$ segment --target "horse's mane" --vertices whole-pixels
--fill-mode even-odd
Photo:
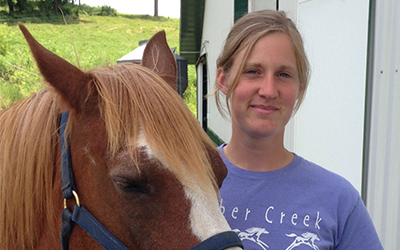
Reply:
[[[5,110],[0,112],[0,235],[0,249],[32,249],[36,243],[33,236],[42,234],[44,220],[50,222],[54,217],[52,198],[52,191],[55,154],[56,150],[55,133],[57,132],[58,114],[59,113],[56,102],[56,96],[46,88]]]
[[[114,154],[122,147],[130,147],[128,151],[135,153],[138,130],[142,130],[154,156],[166,162],[181,182],[188,186],[198,185],[204,188],[210,187],[216,190],[216,183],[210,180],[215,179],[207,154],[203,153],[208,149],[214,149],[215,145],[203,131],[177,92],[164,82],[161,78],[145,67],[128,63],[130,64],[120,64],[106,68],[95,68],[88,72],[94,77],[97,90],[100,96],[100,110],[105,121],[109,144],[110,153]],[[197,178],[198,183],[188,182],[187,176]],[[131,158],[135,159],[133,153]],[[128,139],[132,141],[123,141]]]
[[[215,192],[216,188],[215,178],[210,165],[209,159],[204,152],[215,147],[213,143],[203,132],[179,95],[158,76],[148,69],[132,64],[120,64],[107,68],[96,68],[89,71],[99,95],[99,110],[103,117],[108,135],[109,149],[111,155],[126,146],[134,160],[139,128],[142,130],[154,156],[166,162],[181,182],[197,190],[201,186],[208,192]],[[57,103],[57,95],[48,89],[43,89],[34,95],[0,112],[0,249],[30,249],[35,247],[36,241],[42,233],[45,223],[56,223],[59,216],[54,214],[53,185],[56,166],[54,165],[58,140],[57,136],[60,110]],[[186,176],[198,179],[192,182]],[[67,133],[71,125],[67,124]]]

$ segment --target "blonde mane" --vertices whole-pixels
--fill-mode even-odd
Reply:
[[[100,97],[100,110],[104,119],[108,136],[110,153],[114,155],[121,147],[128,146],[134,160],[136,149],[136,143],[139,129],[143,131],[148,144],[155,156],[166,161],[172,171],[182,183],[190,187],[195,183],[188,182],[186,176],[192,176],[199,179],[197,184],[210,193],[210,187],[215,191],[216,187],[214,174],[211,167],[209,159],[205,153],[207,149],[215,149],[215,145],[203,131],[180,96],[158,76],[148,69],[134,64],[120,64],[107,68],[97,68],[89,71],[95,79],[95,84]]]
[[[56,137],[59,113],[56,103],[56,96],[47,89],[43,89],[31,97],[16,104],[10,108],[0,112],[0,231],[0,249],[32,249],[35,245],[39,235],[43,232],[44,223],[53,223],[54,215],[54,209],[52,201],[52,193],[54,170],[54,164],[56,148]]]
[[[215,146],[203,131],[179,95],[158,76],[151,71],[138,65],[128,64],[121,64],[106,68],[98,68],[87,71],[94,79],[93,83],[99,95],[99,110],[104,120],[108,136],[109,150],[111,155],[126,146],[135,160],[136,144],[139,130],[142,130],[155,157],[165,161],[177,177],[184,185],[202,187],[205,192],[216,192],[217,188],[215,177],[206,153],[207,149],[215,150]],[[0,112],[0,249],[33,249],[47,224],[59,223],[60,215],[54,215],[53,187],[55,175],[58,175],[59,167],[54,165],[57,158],[59,116],[60,110],[57,104],[57,95],[47,89],[43,89],[31,97],[16,104],[10,108]],[[189,182],[186,176],[197,178],[194,182]],[[68,124],[67,129],[72,125]]]

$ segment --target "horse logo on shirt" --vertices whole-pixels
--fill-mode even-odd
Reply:
[[[268,234],[269,232],[265,229],[264,228],[252,227],[253,228],[246,229],[245,232],[242,232],[238,229],[236,229],[232,230],[235,231],[238,235],[241,240],[248,240],[253,242],[260,246],[263,250],[265,250],[270,247],[264,242],[260,239],[261,235],[264,234]]]
[[[286,236],[291,237],[295,237],[294,241],[285,249],[287,250],[291,250],[301,245],[306,245],[310,247],[315,250],[319,250],[319,248],[315,245],[315,241],[320,241],[320,240],[317,235],[309,232],[307,232],[302,234],[299,236],[294,233],[290,234],[286,234]]]

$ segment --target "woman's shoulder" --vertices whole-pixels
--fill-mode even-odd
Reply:
[[[359,197],[359,193],[355,188],[346,178],[315,163],[305,159],[301,156],[295,155],[296,167],[297,175],[305,177],[309,181],[315,181],[315,183],[319,185],[323,188],[335,189],[337,192],[341,192],[345,194],[352,194]]]

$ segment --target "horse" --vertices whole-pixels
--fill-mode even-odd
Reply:
[[[166,41],[165,32],[161,31],[152,37],[147,44],[141,64],[125,63],[83,71],[45,48],[38,42],[23,25],[19,24],[46,84],[40,91],[0,112],[0,249],[153,249],[214,249],[209,246],[201,248],[202,243],[209,241],[217,245],[215,249],[241,249],[241,244],[234,238],[230,238],[228,243],[221,245],[218,236],[237,234],[231,231],[218,206],[218,189],[226,175],[226,168],[212,142],[201,128],[176,90],[177,68],[175,59]]]

